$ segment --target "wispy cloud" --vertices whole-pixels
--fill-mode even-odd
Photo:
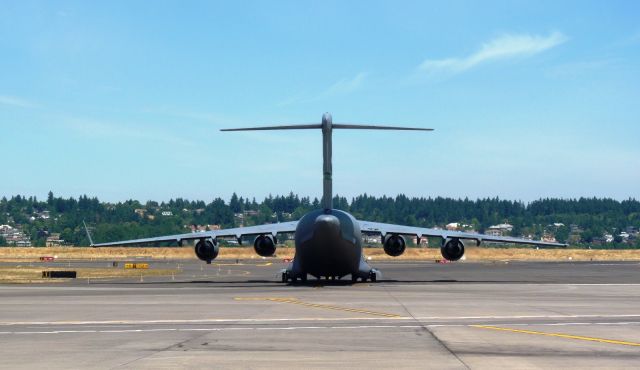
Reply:
[[[8,105],[23,108],[36,108],[39,106],[38,105],[34,103],[24,99],[12,96],[2,95],[0,95],[0,104],[4,105]]]
[[[345,78],[340,80],[332,85],[320,95],[326,96],[333,95],[350,93],[360,88],[363,84],[368,74],[364,72],[361,72],[352,78]]]
[[[460,58],[428,59],[423,62],[418,68],[419,71],[427,74],[444,73],[460,73],[475,67],[484,63],[506,59],[520,57],[527,57],[540,53],[557,46],[567,41],[567,37],[563,34],[559,32],[554,32],[546,36],[523,34],[508,34],[497,37],[485,43],[474,53],[465,57]]]
[[[188,119],[190,122],[199,121],[208,123],[219,126],[241,125],[246,123],[236,117],[212,112],[208,112],[196,111],[184,108],[165,106],[151,106],[140,108],[142,113],[154,115],[169,116]]]
[[[330,86],[325,90],[314,96],[306,97],[300,94],[286,98],[276,104],[278,106],[285,106],[297,103],[310,102],[335,96],[348,94],[354,92],[362,87],[365,83],[369,74],[366,72],[360,72],[353,77],[341,79]]]
[[[184,146],[196,145],[191,141],[178,137],[173,134],[143,125],[147,128],[141,128],[142,125],[126,125],[81,118],[70,118],[63,121],[66,127],[79,133],[89,138],[108,138],[127,139],[149,141],[153,141],[166,144]]]

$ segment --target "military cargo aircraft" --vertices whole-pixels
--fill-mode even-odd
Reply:
[[[195,240],[195,256],[209,264],[219,255],[219,239],[236,238],[240,244],[243,237],[255,237],[253,244],[256,254],[266,257],[275,255],[279,234],[295,233],[295,257],[287,268],[281,271],[282,282],[306,281],[309,275],[319,278],[340,279],[349,275],[354,282],[360,280],[378,281],[382,274],[368,264],[363,255],[363,234],[377,234],[381,236],[384,251],[391,256],[400,256],[406,249],[405,236],[417,237],[418,245],[421,238],[436,237],[441,239],[441,254],[446,260],[457,261],[463,257],[465,250],[464,241],[471,241],[479,245],[483,242],[493,242],[523,244],[552,247],[562,247],[567,245],[518,238],[506,237],[373,222],[358,220],[347,212],[333,208],[332,179],[332,134],[334,129],[359,129],[432,131],[432,129],[423,128],[333,123],[330,113],[325,113],[322,117],[321,123],[311,124],[225,129],[220,131],[288,130],[307,129],[321,129],[323,139],[323,185],[322,208],[307,213],[298,221],[262,225],[165,236],[105,243],[94,244],[87,229],[88,237],[93,247],[169,242],[177,242],[180,246],[183,241]]]

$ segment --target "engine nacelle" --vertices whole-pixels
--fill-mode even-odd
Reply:
[[[450,261],[457,261],[463,257],[465,249],[463,242],[457,238],[448,238],[443,240],[443,243],[441,249],[441,253],[444,258]]]
[[[387,255],[395,257],[399,256],[403,254],[406,248],[406,243],[404,237],[400,235],[395,234],[385,235],[383,246],[384,250]]]
[[[219,243],[214,239],[208,238],[210,239],[202,239],[197,242],[195,246],[195,254],[199,259],[204,261],[208,264],[218,256],[219,250]]]
[[[275,238],[271,235],[261,235],[257,237],[254,242],[254,246],[255,252],[259,255],[263,257],[269,257],[274,255],[276,250],[276,242]]]

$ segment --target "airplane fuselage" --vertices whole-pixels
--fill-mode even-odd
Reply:
[[[308,213],[302,217],[298,223],[295,233],[295,258],[289,269],[292,278],[306,278],[306,273],[317,277],[342,277],[350,274],[356,277],[369,278],[372,270],[363,259],[362,236],[358,221],[349,213],[335,209],[328,210],[320,209]]]

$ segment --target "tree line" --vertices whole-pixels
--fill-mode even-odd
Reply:
[[[110,241],[188,232],[186,225],[218,225],[224,228],[296,220],[307,212],[320,206],[319,198],[300,197],[293,193],[267,197],[260,201],[233,194],[228,202],[218,197],[209,202],[178,198],[165,202],[128,200],[120,202],[102,202],[96,197],[62,198],[50,192],[46,200],[18,195],[0,199],[0,224],[19,225],[35,245],[43,245],[47,235],[60,232],[60,238],[73,245],[88,245],[88,240],[81,226],[84,219],[91,227],[95,241]],[[338,195],[334,196],[334,207],[350,212],[358,219],[427,227],[442,227],[451,222],[463,223],[466,228],[483,232],[493,225],[506,222],[513,225],[512,236],[531,235],[538,238],[547,233],[553,234],[558,241],[587,244],[599,239],[606,233],[614,235],[620,243],[619,234],[630,227],[640,229],[640,202],[634,199],[620,201],[608,198],[540,199],[529,203],[501,199],[497,197],[472,200],[439,197],[375,196],[365,194],[349,199]]]

